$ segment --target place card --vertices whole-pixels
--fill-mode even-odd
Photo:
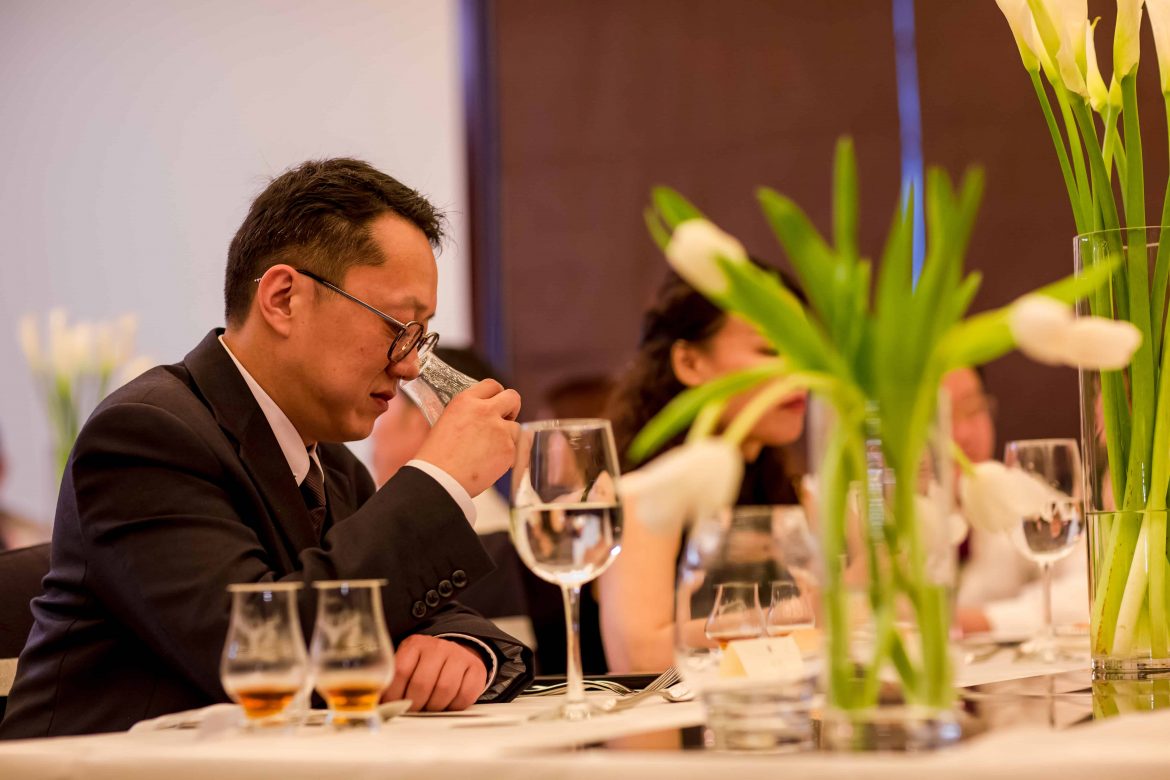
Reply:
[[[746,677],[752,679],[797,679],[805,675],[805,666],[799,646],[791,636],[783,637],[763,637],[731,641],[725,648],[719,669],[720,677]]]

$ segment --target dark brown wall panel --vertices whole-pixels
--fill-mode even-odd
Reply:
[[[663,182],[677,187],[761,257],[784,261],[755,204],[754,188],[767,184],[795,198],[825,231],[829,226],[830,164],[836,137],[847,132],[856,140],[861,170],[864,249],[878,253],[900,185],[899,146],[891,4],[884,1],[710,0],[498,0],[494,7],[499,100],[501,249],[512,374],[531,416],[539,413],[541,393],[554,382],[576,375],[619,371],[634,349],[642,310],[666,265],[646,235],[641,216],[651,186]],[[970,263],[987,277],[976,307],[994,306],[1071,270],[1072,220],[1043,120],[1005,21],[990,0],[934,1],[917,4],[918,52],[926,161],[958,174],[970,163],[985,165],[988,191],[971,247]],[[1041,368],[1011,356],[989,367],[990,389],[1001,398],[1000,437],[1076,435],[1076,378],[1073,370]],[[1164,136],[1150,133],[1146,152],[1164,156]],[[1149,84],[1149,114],[1159,111],[1156,84]],[[1108,18],[1101,23],[1099,50],[1108,51]],[[1150,41],[1145,76],[1156,77]]]

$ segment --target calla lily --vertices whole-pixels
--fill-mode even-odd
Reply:
[[[1148,10],[1158,58],[1161,81],[1161,86],[1163,93],[1170,94],[1170,0],[1146,0],[1146,6]]]
[[[623,501],[634,510],[640,522],[656,533],[677,534],[688,519],[708,514],[732,505],[738,493],[743,471],[742,456],[736,447],[719,438],[707,438],[675,448],[640,469],[622,476],[620,486]]]
[[[1084,29],[1088,14],[1086,0],[1028,0],[1043,44],[1051,58],[1056,64],[1063,86],[1088,100],[1089,94],[1085,79],[1086,57]]]
[[[1086,24],[1085,34],[1086,42],[1086,79],[1090,103],[1094,111],[1102,114],[1110,104],[1110,90],[1106,85],[1099,69],[1094,40],[1095,29],[1098,19]]]
[[[1038,43],[1035,37],[1035,27],[1027,0],[996,0],[997,4],[1007,20],[1020,53],[1021,59],[1026,70],[1030,72],[1037,72],[1040,66],[1036,51]]]
[[[972,527],[992,533],[1006,531],[1020,522],[1024,517],[1043,514],[1048,504],[1055,500],[1068,498],[1033,475],[1021,469],[1008,467],[996,460],[975,464],[970,472],[964,472],[960,477],[960,497],[965,517]]]
[[[1031,359],[1041,363],[1053,365],[1063,363],[1067,354],[1066,342],[1068,329],[1074,318],[1071,308],[1051,298],[1039,295],[1027,295],[1018,300],[1012,307],[1009,314],[1009,326],[1020,350]]]
[[[1140,31],[1143,0],[1117,0],[1117,15],[1114,40],[1113,68],[1115,77],[1119,79],[1135,71],[1138,65],[1140,53]],[[1161,57],[1162,45],[1158,43],[1159,54]],[[1165,85],[1165,76],[1163,71],[1163,85]]]
[[[703,293],[717,296],[723,294],[728,289],[728,281],[717,263],[716,258],[732,262],[748,262],[747,254],[742,244],[735,238],[705,219],[694,219],[682,222],[675,229],[665,250],[666,257],[676,272],[693,287]]]
[[[26,360],[35,372],[39,372],[44,367],[44,356],[41,350],[40,342],[35,319],[32,315],[26,315],[21,318],[19,325],[19,339],[21,348]]]

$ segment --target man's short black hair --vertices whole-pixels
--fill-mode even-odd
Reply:
[[[225,316],[228,323],[236,326],[244,321],[255,291],[254,281],[273,265],[284,262],[313,272],[339,284],[350,267],[358,265],[380,265],[384,259],[369,235],[370,222],[383,214],[394,213],[418,227],[436,249],[444,238],[445,218],[423,195],[362,161],[348,157],[302,163],[274,179],[256,199],[230,245],[225,280]]]

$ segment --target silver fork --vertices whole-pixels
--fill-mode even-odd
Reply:
[[[681,681],[681,676],[676,668],[670,667],[655,679],[642,690],[620,696],[602,705],[603,709],[609,712],[614,712],[624,710],[634,706],[650,697],[661,695],[669,700],[674,700],[682,697],[675,697],[667,690]]]
[[[587,690],[601,691],[616,694],[620,696],[635,693],[632,689],[616,681],[604,680],[585,680],[584,685]],[[554,695],[564,693],[568,682],[559,682],[528,690],[521,694],[524,698]]]

